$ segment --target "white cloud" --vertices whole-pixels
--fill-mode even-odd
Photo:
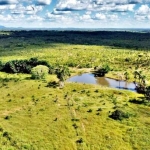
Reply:
[[[134,11],[135,4],[128,4],[126,5],[117,5],[114,7],[110,9],[113,11],[123,12],[130,11]]]
[[[89,10],[94,11],[98,11],[109,12],[113,12],[111,11],[116,12],[133,12],[135,7],[135,4],[130,4],[120,5],[111,4],[107,5],[102,5],[99,7],[98,5],[94,5],[92,9]]]
[[[5,5],[0,5],[0,10],[3,10],[7,8],[7,6]]]
[[[56,6],[56,10],[59,11],[77,11],[81,10],[98,11],[114,11],[119,12],[134,11],[134,8],[136,3],[140,3],[142,1],[140,0],[89,0],[85,1],[81,0],[60,0],[58,4]]]
[[[16,6],[16,4],[12,4],[8,6],[8,9],[13,10],[11,9],[16,9],[17,4]]]
[[[103,23],[105,26],[114,25],[119,26],[125,24],[133,24],[133,22],[137,22],[143,20],[142,22],[150,20],[150,0],[54,0],[53,1],[57,4],[52,9],[51,6],[45,6],[51,4],[52,0],[5,0],[0,0],[0,20],[2,25],[4,21],[8,24],[13,21],[17,25],[37,25],[36,20],[40,23],[47,24],[52,23],[58,26],[68,26],[66,25],[75,26],[80,26],[84,27],[87,25],[94,27],[99,26],[103,26]],[[123,22],[124,20],[129,20]]]
[[[87,3],[83,3],[82,1],[78,0],[60,0],[56,7],[57,10],[63,11],[67,11],[71,10],[69,11],[79,10],[83,10],[87,8]]]
[[[31,16],[27,18],[27,21],[36,22],[34,21],[39,22],[43,21],[43,18],[39,16],[35,15],[31,15]]]
[[[57,20],[60,20],[62,16],[60,15],[55,15],[49,12],[47,12],[45,16],[45,21],[52,21],[57,22]]]
[[[37,0],[37,5],[49,5],[51,2],[51,0]]]
[[[43,6],[39,6],[29,5],[27,6],[20,5],[16,6],[17,8],[18,9],[13,9],[11,10],[11,14],[17,15],[21,14],[28,15],[33,15],[34,13],[34,15],[43,10]]]
[[[80,16],[80,20],[83,21],[90,21],[91,20],[91,16],[87,14],[82,15],[84,16]]]
[[[110,15],[107,16],[109,20],[114,21],[119,20],[118,15],[114,14]]]
[[[142,0],[93,0],[90,2],[96,5],[107,5],[111,4],[120,5],[129,4],[133,4],[142,3]]]
[[[150,9],[148,5],[141,5],[141,7],[139,7],[139,8],[135,13],[135,17],[136,19],[141,21],[142,20],[150,20]]]
[[[105,20],[106,19],[106,15],[99,13],[98,12],[95,16],[95,19],[100,20]]]
[[[146,14],[150,13],[150,9],[148,5],[142,5],[138,10],[136,13],[138,15],[148,15]]]
[[[18,3],[18,0],[0,0],[0,5],[5,5],[14,4]]]
[[[129,0],[129,3],[133,4],[142,3],[142,0]]]
[[[13,19],[14,18],[10,15],[0,15],[0,21],[12,21]]]
[[[140,21],[144,20],[148,17],[144,16],[135,15],[135,19],[139,21]]]

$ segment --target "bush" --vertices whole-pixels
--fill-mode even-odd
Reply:
[[[129,118],[129,114],[124,112],[120,110],[115,110],[109,117],[115,120],[122,120],[124,118]]]
[[[100,76],[101,77],[105,76],[105,74],[109,72],[110,70],[111,72],[111,68],[106,64],[107,65],[104,65],[100,67],[94,67],[95,72],[94,70],[95,77],[96,76]]]
[[[31,74],[32,75],[31,78],[34,79],[43,79],[47,76],[49,72],[49,68],[47,66],[41,65],[39,65],[37,66],[33,68],[32,67]]]

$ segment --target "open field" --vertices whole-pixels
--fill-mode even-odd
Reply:
[[[96,85],[66,82],[64,88],[50,86],[49,82],[58,81],[56,75],[50,74],[45,80],[32,80],[30,74],[11,74],[0,72],[0,149],[5,150],[21,150],[25,149],[32,150],[150,150],[150,102],[144,98],[144,96],[131,91],[108,88]],[[39,60],[45,60],[53,66],[62,65],[67,65],[70,69],[72,75],[85,72],[96,66],[107,64],[113,69],[106,76],[117,78],[117,73],[129,72],[130,80],[134,79],[133,73],[137,68],[141,70],[146,77],[147,84],[150,82],[150,77],[149,68],[150,62],[149,41],[150,35],[141,33],[129,33],[115,32],[114,37],[112,32],[105,33],[101,34],[100,32],[89,34],[90,33],[79,34],[78,32],[72,33],[40,31],[36,32],[16,32],[5,32],[0,35],[0,60],[3,64],[11,60],[20,59],[29,59],[36,56]],[[117,109],[126,113],[126,117],[119,120],[115,120],[109,117]],[[87,39],[87,34],[90,35]]]

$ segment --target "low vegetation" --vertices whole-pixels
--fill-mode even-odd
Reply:
[[[12,32],[8,34],[1,35],[0,44],[0,92],[0,149],[4,149],[18,150],[22,149],[35,150],[43,149],[54,150],[117,150],[150,150],[150,109],[149,94],[150,76],[149,69],[150,60],[149,43],[144,40],[149,34],[138,33],[110,32],[95,32],[91,33],[75,32],[34,31],[24,31]],[[84,72],[93,71],[94,66],[101,66],[96,69],[105,69],[105,76],[117,79],[121,76],[123,80],[134,81],[140,85],[145,87],[145,93],[140,94],[135,92],[88,84],[65,82],[70,75],[80,74]],[[99,39],[101,35],[106,40],[100,41]],[[60,82],[65,83],[64,87],[60,86]],[[139,43],[136,40],[135,35],[137,35]],[[140,46],[142,39],[144,43]],[[110,39],[113,35],[114,40]]]

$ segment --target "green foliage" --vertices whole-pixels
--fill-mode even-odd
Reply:
[[[94,70],[95,68],[94,74],[97,76],[103,76],[110,71],[111,71],[111,69],[108,64],[104,64],[106,65],[102,65],[101,67],[95,67]]]
[[[129,118],[129,114],[124,112],[121,110],[115,110],[109,117],[115,120],[121,120],[125,118]]]
[[[38,65],[38,66],[32,68],[31,73],[32,76],[30,77],[33,79],[43,79],[47,77],[45,76],[47,76],[49,72],[49,68],[46,66],[42,65]]]
[[[4,119],[8,120],[13,116],[5,116]]]
[[[4,67],[2,71],[9,73],[29,73],[31,69],[31,66],[29,65],[27,65],[27,60],[14,60],[7,62],[4,66]]]
[[[48,63],[47,61],[40,61],[36,58],[31,58],[28,60],[12,60],[7,62],[4,66],[2,70],[3,71],[9,73],[30,73],[32,68],[38,65],[43,65],[47,66],[51,71],[52,68]]]
[[[92,109],[89,109],[87,112],[91,113],[92,111]]]
[[[129,73],[126,71],[124,74],[126,80],[130,79],[129,78]]]
[[[35,46],[42,46],[46,44],[52,43],[64,43],[75,44],[94,45],[104,45],[131,49],[146,49],[150,48],[150,43],[148,42],[150,39],[150,34],[149,32],[145,33],[136,32],[118,31],[12,31],[6,34],[0,34],[1,39],[7,38],[8,42],[15,38],[15,42],[10,47],[16,48],[21,47],[28,45],[25,43],[29,43]],[[21,42],[17,42],[19,38]],[[10,45],[4,45],[6,46],[10,46]]]
[[[145,83],[146,76],[142,74],[142,71],[136,71],[138,70],[134,71],[134,75],[135,83],[138,78],[138,85],[137,83],[136,88],[137,92],[144,94],[145,94],[146,88],[146,81]]]
[[[66,66],[59,66],[56,70],[56,74],[58,79],[61,81],[65,81],[66,80],[69,75],[70,77],[70,71],[68,67]]]

